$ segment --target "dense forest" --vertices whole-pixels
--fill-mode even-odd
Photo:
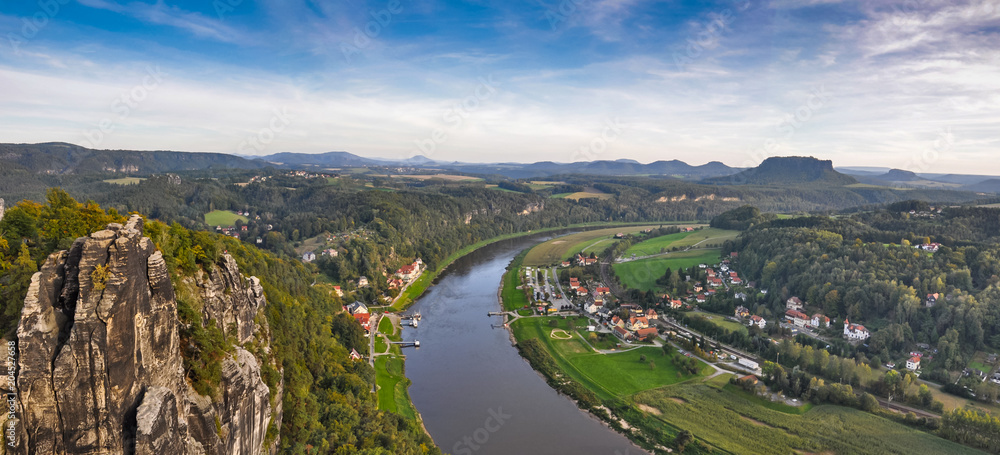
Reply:
[[[244,274],[260,278],[268,303],[265,312],[273,334],[271,354],[283,368],[283,378],[265,361],[262,376],[273,392],[278,381],[284,379],[284,411],[280,447],[283,453],[378,454],[415,454],[440,453],[431,440],[416,423],[389,412],[379,411],[374,396],[370,393],[375,371],[366,363],[349,359],[350,349],[366,352],[367,346],[362,330],[354,320],[341,310],[342,303],[334,295],[311,286],[314,273],[295,260],[286,260],[223,235],[189,230],[179,225],[152,221],[145,224],[145,232],[163,253],[175,285],[198,270],[214,267],[224,251],[233,256]],[[22,202],[8,210],[0,225],[0,270],[0,299],[3,329],[8,337],[16,326],[31,275],[49,253],[66,247],[78,237],[125,219],[114,208],[105,210],[93,202],[80,204],[62,190],[49,190],[46,203]],[[182,335],[192,347],[184,350],[184,364],[189,379],[198,392],[211,395],[219,380],[219,363],[232,342],[218,330],[205,329],[196,311],[178,294],[178,312],[182,325]]]

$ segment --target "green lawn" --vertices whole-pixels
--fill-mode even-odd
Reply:
[[[626,287],[639,289],[644,291],[658,288],[655,281],[664,274],[667,267],[676,270],[680,267],[687,268],[703,263],[711,265],[719,262],[720,249],[698,249],[685,252],[672,253],[666,256],[614,264],[612,269]]]
[[[379,409],[396,413],[410,420],[416,420],[416,413],[410,401],[407,390],[410,382],[404,375],[404,364],[402,358],[391,356],[379,356],[375,362],[378,401]]]
[[[521,309],[530,303],[523,289],[517,289],[522,283],[521,279],[523,272],[521,265],[526,253],[522,250],[512,261],[502,279],[501,300],[502,306],[505,311],[513,311]]]
[[[748,331],[748,328],[742,324],[729,320],[725,316],[700,312],[687,312],[688,315],[703,318],[709,320],[715,325],[730,331],[733,332],[741,332],[747,335]]]
[[[204,215],[205,223],[211,226],[234,226],[237,220],[240,220],[245,223],[249,220],[245,217],[230,211],[219,210],[215,210]]]
[[[635,396],[636,402],[657,409],[659,414],[654,413],[649,416],[689,431],[713,445],[729,452],[743,454],[808,453],[875,454],[970,454],[979,452],[884,418],[853,409],[830,405],[817,406],[807,410],[770,402],[753,396],[733,386],[717,387],[693,381],[643,392]]]
[[[577,327],[586,327],[587,318],[543,317],[537,318],[518,319],[512,325],[516,339],[537,338],[545,345],[561,369],[568,375],[604,399],[626,397],[639,392],[687,380],[697,376],[686,374],[679,374],[671,361],[663,355],[662,349],[654,347],[644,347],[613,354],[600,354],[593,351],[577,335],[570,340],[553,339],[550,335],[554,327],[549,326],[549,321],[554,320],[558,322],[557,327],[569,331],[568,320],[574,320]],[[712,368],[706,365],[699,375],[708,374]],[[641,354],[646,356],[646,362],[639,361]],[[653,362],[656,366],[651,370],[648,362]]]
[[[542,266],[555,264],[571,257],[584,248],[600,240],[611,240],[616,233],[637,233],[647,229],[660,227],[657,225],[647,225],[645,226],[625,226],[587,231],[566,235],[538,244],[530,250],[524,260],[524,265],[531,266]],[[602,251],[593,251],[597,254]]]

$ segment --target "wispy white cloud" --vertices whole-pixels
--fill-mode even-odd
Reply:
[[[177,7],[168,5],[162,0],[158,0],[154,3],[134,2],[121,4],[110,0],[77,0],[80,4],[93,8],[105,10],[128,16],[147,23],[174,27],[185,31],[199,37],[230,43],[241,43],[246,44],[249,39],[248,35],[237,30],[220,20],[211,18],[199,13],[185,11]]]

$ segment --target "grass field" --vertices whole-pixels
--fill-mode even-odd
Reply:
[[[111,184],[122,185],[131,185],[138,184],[147,179],[145,178],[126,177],[126,178],[111,179],[103,180],[103,182]]]
[[[440,179],[450,181],[481,181],[484,179],[470,176],[451,174],[437,174],[429,175],[423,174],[425,175],[392,175],[391,178],[406,178],[419,180]]]
[[[700,317],[709,320],[715,325],[730,331],[733,332],[741,332],[745,334],[748,333],[747,327],[739,323],[727,319],[725,316],[700,312],[687,312],[686,314],[696,317]]]
[[[702,263],[709,264],[714,264],[719,262],[720,249],[697,249],[692,251],[671,253],[667,256],[640,260],[614,264],[613,269],[615,273],[627,287],[645,291],[657,288],[656,279],[662,276],[668,267],[676,271],[679,267],[688,268]]]
[[[512,261],[508,269],[503,276],[503,283],[501,291],[501,298],[503,309],[507,311],[519,310],[530,303],[522,289],[517,289],[521,284],[521,264],[524,258],[525,252],[520,252]]]
[[[735,239],[739,232],[732,230],[724,230],[709,227],[692,232],[682,232],[658,237],[635,244],[625,252],[624,257],[656,255],[668,251],[674,247],[682,249],[694,246],[718,245],[727,240]]]
[[[562,261],[594,243],[599,241],[608,240],[605,245],[610,243],[616,233],[636,233],[649,228],[656,228],[660,225],[651,225],[647,226],[632,226],[603,229],[581,232],[556,238],[537,245],[530,250],[524,260],[524,266],[540,266],[551,265]]]
[[[416,413],[410,401],[407,389],[410,382],[404,375],[404,363],[402,358],[391,356],[379,356],[375,362],[378,402],[379,409],[396,413],[410,420],[416,420]]]
[[[817,406],[807,410],[767,401],[751,395],[734,386],[703,383],[693,381],[638,393],[635,398],[636,402],[656,409],[659,413],[651,413],[650,417],[689,431],[713,445],[729,452],[743,454],[808,453],[871,454],[970,454],[979,452],[884,418],[853,409],[829,405]]]
[[[587,191],[571,193],[562,193],[562,198],[578,201],[585,198],[589,198],[610,199],[613,195],[593,190],[589,190]]]
[[[211,226],[234,226],[237,220],[240,220],[245,223],[249,220],[245,217],[230,211],[218,210],[217,210],[204,214],[205,223]]]
[[[545,317],[520,319],[514,322],[512,326],[516,339],[536,338],[542,342],[565,373],[604,399],[626,397],[638,392],[684,381],[697,376],[679,373],[670,360],[666,358],[660,348],[652,347],[645,347],[614,354],[601,354],[594,352],[578,335],[569,340],[553,339],[550,335],[554,328],[569,330],[568,323],[572,319],[578,327],[585,327],[588,323],[586,318]],[[711,371],[711,367],[706,365],[700,374],[704,375]],[[557,321],[557,327],[552,327],[548,323],[553,320]],[[648,362],[653,362],[656,368],[650,369]],[[645,355],[646,361],[640,362],[640,355]]]

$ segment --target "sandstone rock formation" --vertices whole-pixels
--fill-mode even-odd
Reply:
[[[15,454],[255,454],[275,452],[277,441],[267,441],[268,426],[280,427],[281,392],[279,383],[273,395],[261,377],[261,359],[239,346],[223,362],[217,397],[200,396],[186,381],[181,351],[175,291],[163,257],[150,240],[142,235],[142,218],[134,215],[125,226],[115,224],[76,241],[70,250],[52,254],[31,281],[18,330],[18,444]],[[217,266],[196,278],[203,303],[203,322],[218,324],[223,331],[235,329],[237,346],[252,340],[264,340],[263,352],[268,352],[269,329],[263,317],[257,317],[266,303],[258,280],[241,276],[234,260],[226,254]]]

